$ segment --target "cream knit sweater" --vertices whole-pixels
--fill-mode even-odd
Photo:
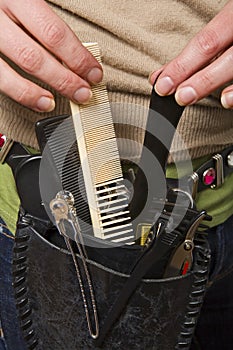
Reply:
[[[145,124],[145,116],[147,112],[151,87],[148,82],[149,73],[175,57],[192,37],[218,13],[227,1],[222,0],[67,0],[54,0],[48,2],[56,13],[65,20],[83,42],[98,42],[101,51],[104,69],[104,79],[108,88],[110,101],[117,106],[114,117],[117,121],[123,118],[125,123],[141,126]],[[195,105],[186,108],[179,124],[178,130],[191,154],[193,159],[219,150],[233,143],[233,112],[222,108],[219,102],[219,91]],[[56,99],[56,110],[49,114],[36,113],[21,106],[4,95],[0,95],[0,132],[5,134],[9,137],[37,148],[34,130],[34,124],[37,120],[45,117],[69,112],[69,105],[68,101],[55,93]],[[117,127],[117,132],[122,138],[127,137],[142,141],[144,135],[135,132],[131,136],[132,130],[127,127]],[[175,137],[172,147],[172,156],[177,160],[184,158],[183,146]]]

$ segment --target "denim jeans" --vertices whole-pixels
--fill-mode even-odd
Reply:
[[[0,218],[0,323],[2,328],[0,342],[0,350],[25,350],[26,348],[19,329],[19,325],[16,314],[16,309],[14,301],[14,297],[12,285],[11,270],[12,251],[14,239],[13,235],[11,233]]]
[[[232,350],[233,348],[233,284],[233,216],[231,216],[225,223],[208,230],[208,238],[211,250],[211,255],[210,280],[208,289],[205,297],[204,302],[194,338],[194,344],[191,350]]]
[[[193,350],[233,350],[233,333],[232,329],[233,319],[233,216],[223,224],[208,230],[208,237],[212,255],[210,273],[210,280],[204,303],[195,334],[191,348]],[[11,261],[13,241],[13,236],[0,219],[0,320],[1,320],[4,338],[0,338],[0,350],[26,350],[25,345],[20,333],[19,328],[14,301],[12,284],[11,283]]]

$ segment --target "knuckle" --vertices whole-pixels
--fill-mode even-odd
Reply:
[[[205,30],[199,33],[196,38],[198,48],[201,54],[208,57],[214,55],[219,52],[220,46],[219,37],[216,31],[215,31],[211,29],[207,29],[209,30]]]
[[[60,25],[56,22],[48,22],[45,27],[44,32],[45,41],[49,47],[53,48],[63,43],[65,36],[65,30],[64,26]]]
[[[184,63],[178,60],[177,60],[172,64],[174,64],[173,67],[173,71],[176,72],[177,76],[187,76],[188,72],[186,67]]]
[[[68,72],[66,72],[64,76],[63,74],[63,77],[57,80],[56,79],[56,84],[55,88],[59,93],[63,93],[63,95],[66,91],[70,90],[71,87],[73,87],[74,83],[72,75]]]
[[[202,87],[202,88],[210,90],[211,90],[213,86],[214,88],[215,82],[214,77],[212,73],[209,71],[204,72],[200,77],[201,81],[200,87],[201,85]]]
[[[87,53],[83,50],[77,51],[76,49],[76,54],[72,56],[77,57],[75,60],[74,59],[70,65],[72,70],[80,75],[84,75],[85,71],[89,68],[89,57]]]
[[[33,73],[40,69],[41,66],[43,61],[42,53],[37,49],[35,48],[25,47],[21,49],[19,49],[18,54],[18,59],[20,64],[23,69],[29,73]]]
[[[16,100],[19,103],[23,105],[27,105],[30,103],[28,102],[32,100],[32,90],[30,84],[25,84],[22,89],[17,91]]]

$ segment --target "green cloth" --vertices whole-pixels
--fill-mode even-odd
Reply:
[[[14,234],[15,232],[17,219],[18,217],[18,213],[20,202],[17,192],[13,175],[10,167],[6,163],[2,164],[0,162],[0,217],[4,220],[10,231]],[[30,154],[38,154],[38,150],[33,149],[33,148],[25,146]]]
[[[19,205],[20,203],[16,189],[15,183],[12,172],[10,168],[7,164],[0,164],[0,215],[12,233],[16,232],[15,231],[16,224],[18,213]]]
[[[209,215],[213,216],[213,220],[209,223],[208,221],[208,226],[212,227],[224,222],[227,218],[233,214],[233,173],[226,178],[224,183],[220,188],[214,189],[207,189],[197,194],[196,203],[198,209],[205,209]],[[13,234],[15,231],[19,205],[20,204],[15,185],[14,179],[10,167],[6,164],[0,164],[0,215],[6,223]],[[177,178],[177,170],[174,164],[167,167],[167,177],[172,178]],[[183,162],[178,163],[179,171],[179,176],[183,176],[187,175],[187,164]],[[210,157],[205,157],[193,161],[193,168],[196,169]]]

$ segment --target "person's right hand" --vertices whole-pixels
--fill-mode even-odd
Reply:
[[[81,43],[72,31],[52,10],[43,0],[20,0],[14,1],[4,0],[0,0],[0,21],[1,25],[0,36],[0,52],[7,57],[24,71],[46,83],[63,95],[70,99],[79,103],[85,103],[90,99],[91,95],[90,84],[94,84],[102,81],[102,67]],[[44,89],[21,76],[8,65],[4,60],[0,58],[0,91],[21,104],[36,111],[51,111],[55,105],[52,93]],[[65,66],[61,63],[64,62]]]

